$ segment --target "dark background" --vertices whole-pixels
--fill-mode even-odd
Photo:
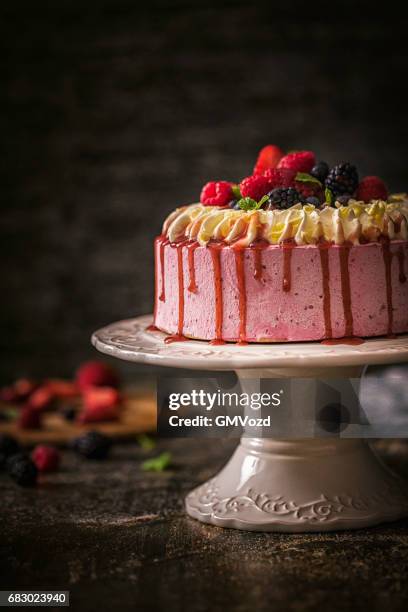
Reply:
[[[114,320],[152,311],[153,285],[152,241],[168,211],[197,198],[203,182],[214,178],[239,179],[250,173],[259,148],[270,141],[286,148],[311,148],[330,163],[349,160],[357,164],[361,174],[380,174],[395,192],[407,187],[406,162],[408,149],[407,102],[407,21],[400,8],[387,4],[387,13],[379,12],[376,3],[269,3],[150,2],[143,6],[134,1],[112,0],[85,2],[60,0],[55,2],[1,2],[1,78],[0,124],[3,149],[1,168],[2,235],[1,376],[5,381],[18,375],[69,375],[80,360],[95,356],[88,339],[93,330]]]

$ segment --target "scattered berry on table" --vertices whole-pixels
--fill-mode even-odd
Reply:
[[[283,168],[292,170],[296,172],[300,172],[309,173],[312,168],[316,163],[316,159],[314,153],[310,151],[299,151],[297,152],[289,153],[280,160],[277,167],[280,169]]]
[[[267,145],[262,148],[258,156],[257,162],[256,162],[253,173],[256,174],[263,174],[266,170],[276,168],[280,160],[283,156],[283,152],[278,146],[274,145]]]
[[[41,429],[41,411],[35,409],[27,405],[21,410],[18,421],[18,426],[22,429]]]
[[[60,379],[48,379],[44,383],[49,390],[56,398],[61,399],[70,399],[75,397],[79,395],[79,390],[77,386],[74,382],[66,380]]]
[[[19,453],[8,458],[7,463],[7,471],[10,477],[18,484],[26,487],[35,485],[37,480],[38,470],[33,461],[24,453]]]
[[[39,472],[48,472],[55,471],[58,469],[60,462],[60,453],[55,447],[43,445],[38,445],[34,450],[32,454],[32,459],[37,468]]]
[[[358,186],[357,190],[356,199],[361,200],[367,202],[378,199],[387,200],[388,196],[388,191],[386,186],[384,182],[379,177],[375,176],[368,176],[363,178]]]
[[[240,189],[242,198],[249,197],[254,200],[258,201],[270,190],[269,186],[269,182],[268,178],[262,175],[253,175],[242,180],[240,184]]]
[[[9,435],[5,434],[0,434],[0,469],[5,466],[6,460],[11,456],[19,452],[20,448],[19,444],[15,438]]]
[[[31,408],[36,410],[43,411],[53,408],[55,404],[55,398],[54,394],[46,385],[42,385],[33,392],[28,399],[28,404]]]
[[[6,402],[17,403],[24,402],[33,392],[37,388],[37,383],[29,379],[22,378],[17,380],[10,386],[4,387],[0,390],[0,400]]]
[[[200,197],[200,201],[203,205],[212,206],[227,206],[230,200],[234,197],[233,194],[231,183],[224,181],[217,181],[215,182],[207,182],[202,189]]]
[[[72,444],[73,449],[79,454],[88,459],[105,459],[107,456],[111,447],[112,442],[110,438],[99,432],[95,431],[90,431],[75,439]]]
[[[108,421],[117,420],[119,417],[119,405],[121,401],[121,397],[117,389],[110,387],[95,387],[85,390],[83,396],[84,410],[79,416],[79,422],[86,423]]]
[[[93,387],[108,386],[117,388],[119,385],[119,379],[115,370],[109,365],[103,362],[97,361],[90,361],[92,362],[87,362],[81,365],[76,374],[76,382],[79,389],[83,391],[89,387]]]
[[[354,194],[357,188],[359,179],[356,167],[346,161],[346,163],[342,163],[335,166],[331,169],[326,179],[325,184],[335,197],[346,194]]]
[[[304,198],[296,189],[292,188],[278,188],[271,191],[268,195],[270,199],[266,203],[265,208],[270,210],[275,209],[286,209],[298,203],[304,203]]]
[[[75,420],[77,414],[77,410],[74,406],[70,405],[66,405],[61,408],[59,412],[64,419],[69,422],[71,422]]]
[[[323,161],[319,161],[316,165],[314,165],[310,172],[310,174],[321,182],[324,183],[325,179],[326,179],[329,172],[329,167],[327,163]]]

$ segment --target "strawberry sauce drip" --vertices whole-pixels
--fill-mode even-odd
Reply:
[[[385,269],[386,290],[387,302],[387,317],[388,315],[387,334],[392,336],[393,330],[393,314],[392,291],[391,266],[392,260],[392,254],[390,250],[389,242],[384,240],[382,243],[382,250]]]
[[[405,283],[407,279],[407,278],[404,271],[405,255],[405,251],[404,250],[401,246],[395,254],[398,260],[399,272],[399,280],[401,284]]]
[[[222,247],[221,245],[213,244],[209,247],[213,263],[214,285],[215,307],[215,339],[211,341],[211,344],[223,344],[224,342],[222,337],[223,319],[223,296],[221,272],[221,260],[220,255]]]
[[[160,331],[158,327],[157,327],[153,324],[150,325],[146,327],[146,331],[153,332]]]
[[[321,244],[319,246],[319,252],[320,256],[322,277],[323,295],[323,308],[325,328],[325,337],[332,337],[331,312],[330,283],[329,257],[329,253],[328,251],[329,245]]]
[[[159,256],[160,268],[161,288],[159,296],[160,301],[165,301],[165,277],[164,254],[164,250],[165,246],[169,244],[169,240],[164,236],[160,236],[157,240],[159,247]]]
[[[350,247],[346,246],[339,247],[341,281],[343,308],[345,321],[345,330],[344,337],[353,337],[353,320],[351,298],[349,267],[348,263],[350,251]]]
[[[244,252],[240,249],[235,249],[234,252],[239,293],[239,340],[237,344],[242,345],[247,344],[246,337],[246,320],[247,312],[246,285],[245,280],[244,257]]]
[[[290,292],[291,288],[291,271],[292,251],[294,247],[294,243],[286,242],[282,244],[283,254],[283,282],[282,286],[284,292]]]
[[[197,293],[198,288],[196,284],[195,271],[194,257],[194,253],[199,244],[198,242],[194,242],[187,246],[188,260],[189,278],[189,282],[188,291],[193,293]]]
[[[183,246],[185,246],[185,242],[181,242],[171,247],[176,248],[177,254],[178,282],[178,325],[177,334],[175,334],[165,338],[164,342],[167,344],[175,342],[185,341],[188,339],[183,335],[184,325],[184,282],[183,259]]]
[[[330,346],[335,345],[360,345],[366,342],[362,338],[354,337],[343,337],[345,338],[340,338],[328,339],[321,341],[321,344]]]

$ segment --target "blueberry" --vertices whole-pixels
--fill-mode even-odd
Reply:
[[[319,207],[320,205],[320,199],[314,196],[310,196],[306,198],[306,203],[314,205],[315,207]]]
[[[340,203],[342,205],[347,205],[352,196],[348,194],[346,194],[336,198],[336,201]]]
[[[325,180],[329,172],[329,167],[327,163],[323,161],[319,161],[312,169],[309,173],[316,178],[321,182],[323,183]]]

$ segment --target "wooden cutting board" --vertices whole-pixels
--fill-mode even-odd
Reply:
[[[149,390],[135,390],[126,393],[119,420],[101,423],[81,424],[67,421],[57,412],[49,412],[43,414],[42,428],[38,430],[22,430],[15,421],[0,422],[0,433],[6,433],[18,439],[21,444],[29,446],[39,444],[64,445],[74,438],[89,430],[97,430],[114,438],[130,438],[141,433],[152,433],[156,431],[156,397],[154,392]]]

